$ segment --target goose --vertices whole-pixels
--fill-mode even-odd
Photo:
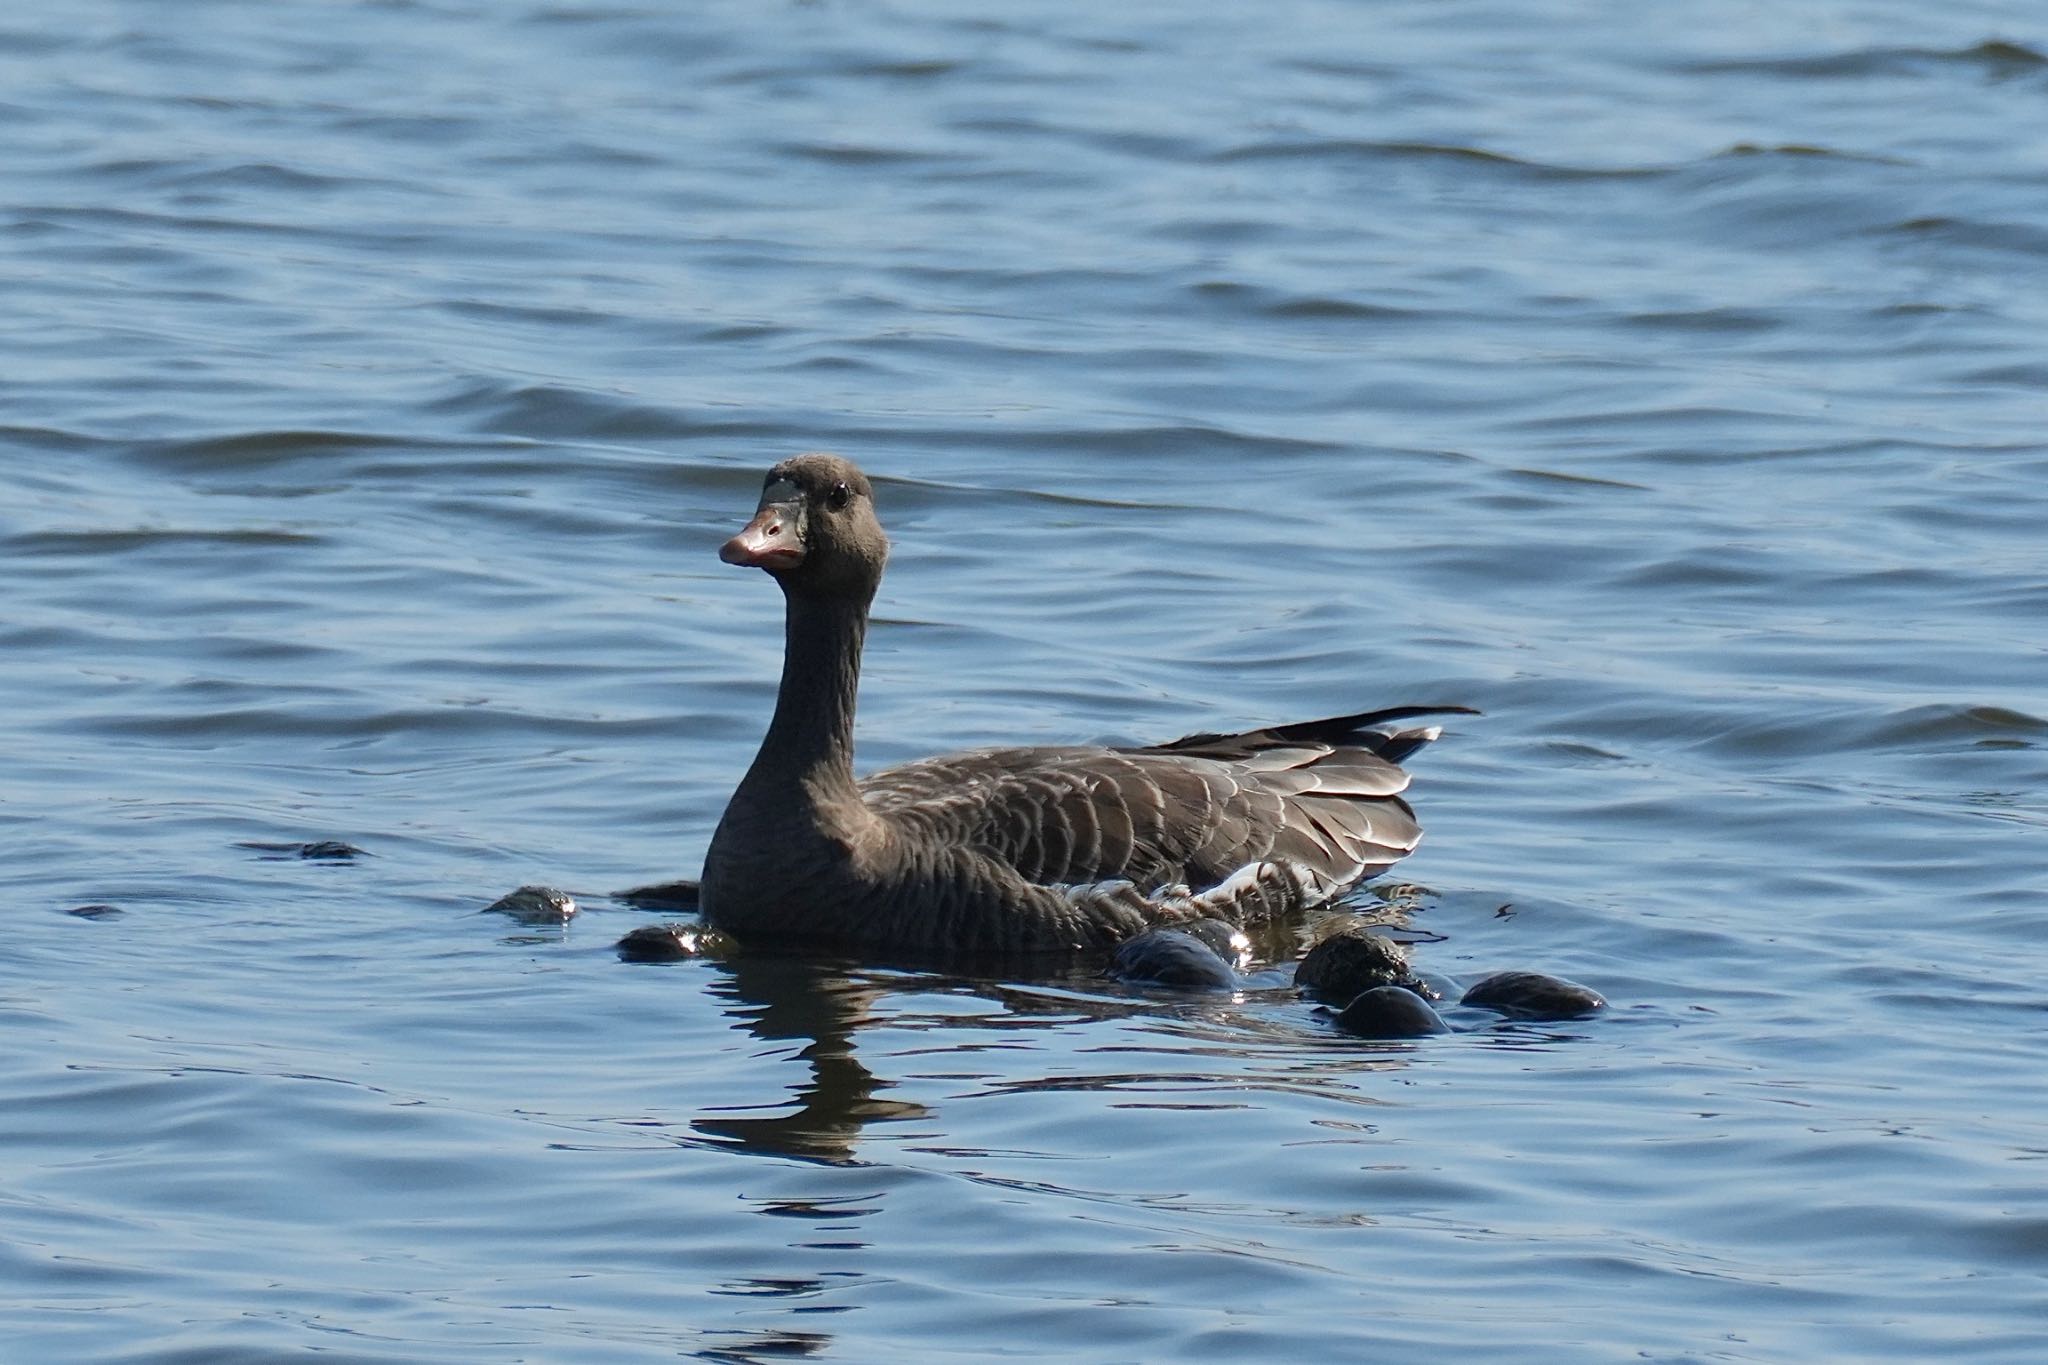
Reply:
[[[1410,853],[1421,839],[1400,761],[1441,734],[1439,725],[1403,726],[1417,716],[1472,711],[1459,706],[1403,706],[1228,734],[1202,733],[1147,747],[1057,746],[988,749],[923,759],[856,778],[853,763],[855,714],[864,635],[888,551],[869,480],[850,460],[812,452],[773,466],[752,519],[719,550],[723,562],[766,570],[785,595],[785,657],[772,719],[709,844],[697,895],[704,918],[748,948],[959,955],[1067,952],[1110,947],[1146,929],[1205,918],[1247,924],[1328,903]]]

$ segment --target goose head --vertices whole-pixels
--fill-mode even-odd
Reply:
[[[870,598],[878,584],[888,551],[888,542],[875,514],[871,484],[851,460],[813,452],[782,461],[769,471],[756,513],[745,527],[721,546],[720,559],[729,564],[761,568],[777,580],[785,592],[819,596]]]

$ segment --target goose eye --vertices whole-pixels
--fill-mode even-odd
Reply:
[[[827,506],[834,511],[842,510],[851,501],[852,491],[847,483],[839,482],[832,487],[827,496]]]

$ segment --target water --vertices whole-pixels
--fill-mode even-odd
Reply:
[[[0,20],[1,835],[10,933],[0,953],[0,1317],[9,1361],[509,1361],[1339,1358],[2034,1361],[2048,1344],[2044,924],[2048,895],[2048,340],[2048,27],[2021,3],[1594,4],[987,5],[85,2]],[[1197,999],[1117,987],[1079,971],[994,979],[830,961],[622,965],[611,942],[646,918],[605,893],[691,873],[769,709],[780,636],[773,587],[714,560],[775,457],[818,446],[870,466],[897,547],[869,657],[863,763],[999,741],[1141,739],[1409,701],[1482,706],[1418,761],[1420,964],[1454,977],[1528,966],[1588,982],[1615,1002],[1603,1018],[1379,1046],[1341,1038],[1284,988]],[[477,911],[522,881],[572,889],[586,912],[555,930]],[[317,839],[360,847],[352,860],[296,857]]]

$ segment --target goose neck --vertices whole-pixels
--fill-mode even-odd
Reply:
[[[787,594],[784,665],[775,711],[755,768],[770,765],[785,779],[796,778],[821,795],[853,794],[853,737],[861,657],[867,621],[865,603],[793,593]]]

